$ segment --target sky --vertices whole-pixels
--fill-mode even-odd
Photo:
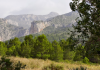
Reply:
[[[17,15],[28,14],[41,15],[45,15],[50,13],[51,12],[57,12],[59,15],[64,14],[70,12],[71,12],[71,10],[69,4],[72,0],[0,0],[0,18],[4,18],[9,15]]]

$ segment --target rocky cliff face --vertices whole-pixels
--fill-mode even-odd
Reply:
[[[22,27],[15,26],[8,23],[7,24],[7,20],[3,19],[0,19],[0,41],[3,41],[8,40],[14,37],[19,37],[24,36],[29,34],[29,31],[26,29],[25,29]]]
[[[46,15],[35,15],[31,14],[19,15],[10,15],[5,18],[9,24],[10,24],[22,27],[26,29],[29,29],[31,26],[31,22],[36,21],[41,21],[39,20],[45,21],[46,19],[58,16],[58,13],[52,12]]]
[[[28,33],[33,34],[37,33],[41,31],[45,28],[50,25],[48,22],[40,21],[34,21],[31,23],[30,32]]]

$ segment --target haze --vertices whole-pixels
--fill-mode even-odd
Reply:
[[[3,18],[9,15],[15,15],[28,14],[41,15],[45,15],[51,12],[56,12],[61,15],[61,14],[65,14],[66,13],[71,12],[71,10],[69,6],[69,3],[73,0],[0,0],[0,18]]]

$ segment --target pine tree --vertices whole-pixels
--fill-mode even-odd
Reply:
[[[25,40],[21,45],[21,55],[22,57],[26,57],[29,58],[31,54],[31,47],[29,46],[29,42],[25,42]]]
[[[63,50],[60,45],[55,39],[52,43],[52,47],[54,48],[52,51],[51,55],[51,59],[57,61],[63,60]]]
[[[15,39],[10,39],[10,41],[8,43],[8,53],[10,48],[11,51],[11,48],[15,47],[15,49],[13,49],[13,54],[11,55],[15,56],[19,56],[21,51],[21,46],[20,48],[21,43],[17,37],[13,38]],[[6,53],[9,55],[11,54]]]
[[[35,43],[34,48],[35,55],[34,53],[35,56],[33,57],[41,58],[42,59],[46,59],[50,57],[50,53],[49,55],[50,51],[50,50],[52,46],[50,42],[49,42],[44,34],[43,34],[39,36],[38,36]]]
[[[34,46],[36,38],[34,38],[34,40],[32,35],[27,35],[29,36],[25,36],[24,40],[26,44],[27,42],[30,48],[31,48],[31,52],[30,57],[33,57],[34,55]]]
[[[4,42],[0,42],[0,56],[6,55],[7,48]]]

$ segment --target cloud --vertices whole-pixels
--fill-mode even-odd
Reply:
[[[8,15],[14,15],[29,14],[40,15],[44,15],[49,13],[52,12],[56,12],[60,14],[64,14],[71,11],[69,6],[69,2],[71,2],[71,0],[0,0],[1,1],[0,4],[0,9],[1,13],[0,11],[0,17],[6,17]]]

